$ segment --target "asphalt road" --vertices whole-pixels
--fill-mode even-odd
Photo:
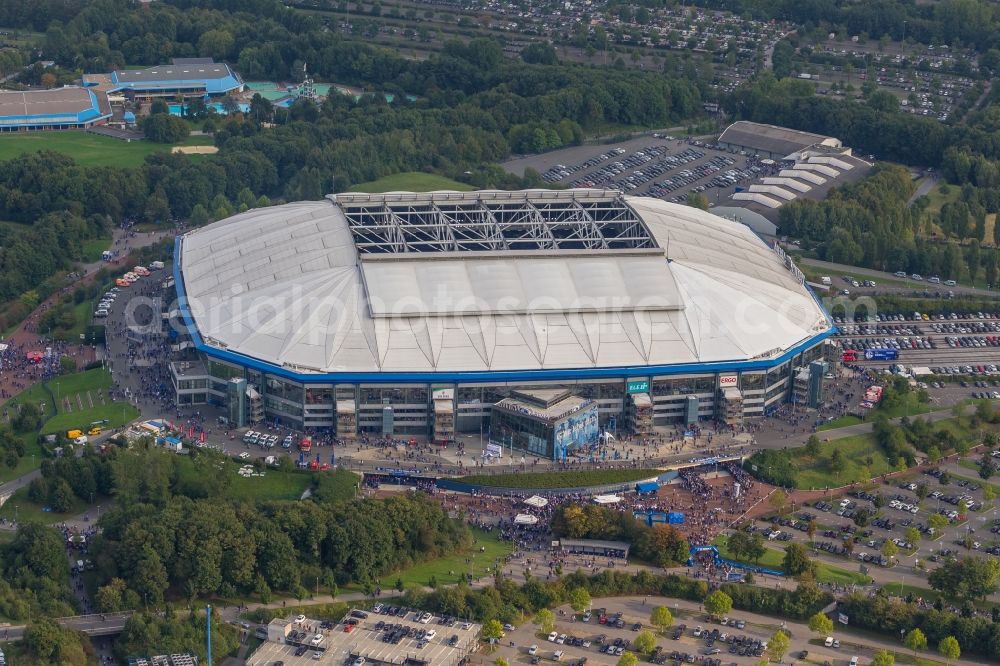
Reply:
[[[875,291],[882,292],[891,292],[895,291],[909,293],[915,290],[946,293],[953,290],[956,295],[965,294],[997,297],[999,293],[995,291],[960,285],[949,287],[939,284],[931,284],[924,280],[918,281],[896,277],[894,273],[824,261],[815,259],[802,259],[797,262],[808,266],[829,271],[829,275],[833,280],[832,291],[838,291],[844,288],[849,288],[852,294],[870,294]],[[881,282],[876,288],[856,288],[847,286],[840,277],[845,274],[859,277],[863,276]],[[790,246],[785,245],[786,249],[798,249]],[[904,285],[893,284],[902,280]]]

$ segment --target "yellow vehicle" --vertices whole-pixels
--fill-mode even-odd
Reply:
[[[67,439],[74,440],[78,438],[83,435],[83,431],[78,429],[76,429],[67,431],[66,435]]]
[[[90,436],[100,435],[103,431],[102,427],[98,426],[97,426],[90,428],[87,433]]]

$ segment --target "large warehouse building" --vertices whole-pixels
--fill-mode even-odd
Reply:
[[[186,333],[196,354],[171,366],[178,404],[214,403],[228,407],[231,419],[240,425],[265,417],[299,429],[334,429],[344,439],[360,433],[418,435],[449,442],[457,432],[487,432],[497,441],[544,456],[563,457],[608,429],[648,434],[660,426],[708,419],[732,422],[762,414],[793,397],[796,378],[820,360],[832,324],[792,263],[743,226],[693,208],[602,190],[349,194],[249,211],[178,237],[173,276]]]
[[[64,87],[49,90],[15,91],[0,91],[0,132],[10,132],[67,129],[84,129],[103,122],[111,117],[111,110],[106,96],[83,88],[73,87]]]
[[[217,97],[242,90],[244,85],[238,74],[225,63],[216,63],[210,58],[176,58],[168,65],[160,65],[138,70],[119,70],[104,74],[85,74],[82,79],[84,85],[94,87],[108,94],[118,94],[138,99],[186,97]]]

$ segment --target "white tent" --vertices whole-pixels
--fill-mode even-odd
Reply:
[[[548,500],[540,496],[536,495],[524,500],[524,504],[538,508],[542,508],[548,505]]]
[[[538,517],[528,514],[519,514],[514,518],[514,523],[518,525],[533,525],[538,523]]]
[[[593,501],[597,504],[602,505],[611,504],[615,504],[620,502],[622,498],[616,495],[598,495],[593,498]]]

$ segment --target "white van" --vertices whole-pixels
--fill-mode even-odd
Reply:
[[[824,642],[824,646],[829,648],[833,646],[833,641],[834,641],[833,637],[828,636],[825,640]]]
[[[561,660],[564,654],[563,650],[558,650],[553,653],[552,659],[557,662]]]

